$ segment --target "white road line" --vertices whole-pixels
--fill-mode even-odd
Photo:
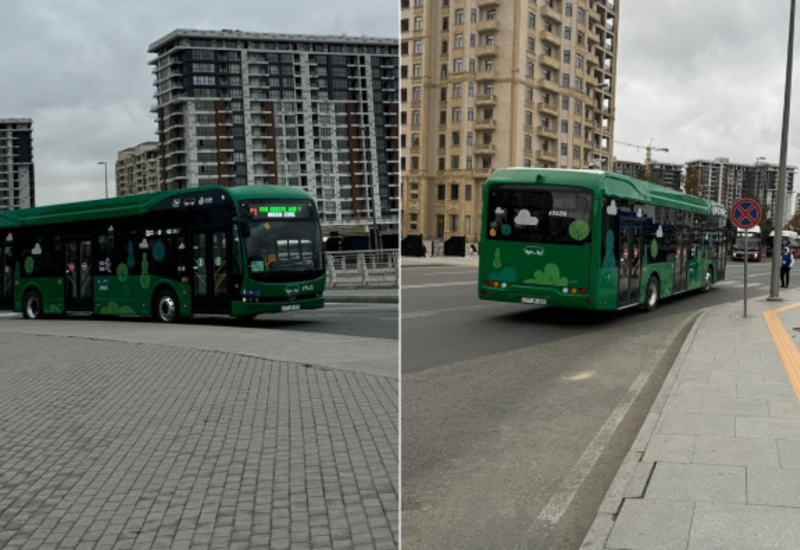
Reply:
[[[409,318],[425,317],[435,315],[441,313],[446,313],[454,311],[474,310],[491,308],[504,307],[504,304],[488,304],[484,305],[476,305],[442,309],[436,310],[430,310],[405,313],[400,317],[404,319]]]
[[[439,272],[423,273],[427,276],[448,275],[454,274],[459,275],[469,275],[474,277],[477,269],[469,269],[471,270],[455,271],[445,271]]]
[[[477,287],[478,283],[477,279],[472,281],[464,282],[436,283],[416,285],[405,285],[401,287],[401,290],[416,289],[440,287],[457,286],[472,285]]]
[[[625,397],[611,414],[607,420],[568,475],[563,479],[560,487],[525,534],[526,544],[531,536],[551,529],[559,521],[570,505],[576,493],[600,456],[620,423],[639,394],[660,360],[679,333],[689,322],[693,322],[696,317],[692,316],[686,319],[672,331],[655,352],[646,367],[637,377],[629,389]]]

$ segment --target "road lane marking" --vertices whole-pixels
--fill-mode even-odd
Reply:
[[[530,536],[549,531],[559,521],[570,505],[577,492],[607,445],[619,425],[638,396],[661,359],[680,332],[688,324],[696,319],[696,315],[686,319],[672,331],[656,350],[647,366],[637,377],[622,400],[607,419],[605,423],[567,476],[563,479],[559,488],[525,534],[526,543],[530,542]],[[698,313],[709,308],[703,308]]]
[[[440,283],[435,283],[415,285],[405,285],[401,287],[401,290],[430,288],[454,286],[473,285],[477,287],[478,283],[477,279],[472,281],[464,282]]]
[[[427,276],[448,275],[454,274],[459,275],[466,275],[475,276],[475,270],[469,269],[471,270],[455,271],[447,271],[439,272],[423,273]]]
[[[774,343],[794,391],[796,397],[800,403],[800,353],[778,316],[781,313],[800,306],[800,302],[799,302],[764,312],[764,317]]]

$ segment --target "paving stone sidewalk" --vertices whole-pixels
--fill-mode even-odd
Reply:
[[[390,378],[271,361],[229,353],[78,338],[0,333],[0,549],[87,549],[397,549],[398,534],[398,381]]]
[[[724,305],[705,312],[690,334],[632,448],[621,467],[581,548],[640,550],[787,550],[800,548],[800,406],[763,315],[765,311],[800,301],[800,291],[785,291],[783,303],[767,302],[762,298],[749,300],[748,318],[743,318],[741,302]],[[796,333],[791,328],[800,326],[800,308],[783,312],[778,317],[792,338]]]

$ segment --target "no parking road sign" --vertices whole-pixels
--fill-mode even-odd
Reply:
[[[759,223],[761,219],[761,209],[756,201],[752,199],[743,198],[737,201],[734,205],[731,211],[731,219],[738,228],[745,230],[751,229]]]

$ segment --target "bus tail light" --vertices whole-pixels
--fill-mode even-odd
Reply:
[[[577,294],[577,288],[572,288],[571,291],[572,294]]]
[[[485,286],[492,286],[492,281],[488,280],[485,281]]]
[[[581,288],[580,291],[581,294],[584,295],[586,294],[586,288]]]
[[[588,305],[592,305],[592,300],[590,299],[586,299],[586,304]]]

